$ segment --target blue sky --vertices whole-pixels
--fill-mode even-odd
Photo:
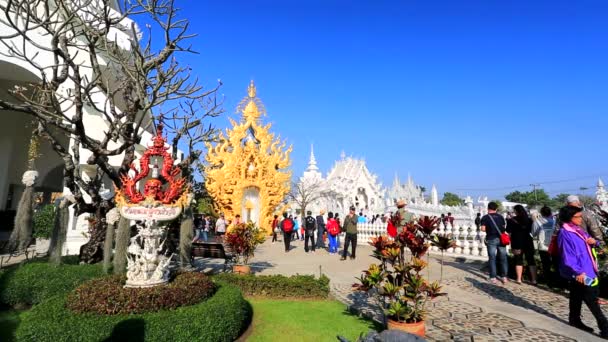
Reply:
[[[326,173],[343,150],[349,155],[366,159],[369,168],[386,184],[391,182],[396,171],[404,180],[410,172],[417,183],[427,187],[436,184],[439,190],[474,196],[484,193],[495,199],[513,190],[531,190],[530,183],[539,183],[551,193],[574,192],[581,186],[592,187],[600,174],[608,181],[606,132],[608,117],[608,1],[230,1],[182,1],[176,3],[191,22],[191,31],[200,35],[191,41],[199,55],[180,56],[209,87],[221,78],[227,114],[233,117],[236,105],[245,94],[250,78],[255,81],[274,130],[294,146],[292,168],[296,176],[305,169],[312,142],[320,169]],[[217,120],[217,126],[227,127],[228,121]]]

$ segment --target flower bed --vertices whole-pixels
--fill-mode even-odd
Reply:
[[[147,288],[124,288],[125,276],[116,276],[94,279],[82,284],[67,296],[66,306],[76,313],[84,313],[88,312],[100,314],[134,314],[172,309],[182,306],[193,305],[199,303],[212,295],[215,290],[215,286],[209,278],[201,273],[188,272],[180,274],[169,284]]]
[[[156,341],[234,341],[248,325],[251,319],[251,307],[236,287],[218,282],[217,290],[214,295],[199,304],[180,307],[174,310],[166,310],[141,314],[100,315],[91,313],[81,314],[75,313],[66,307],[66,296],[56,296],[45,301],[23,314],[21,322],[15,333],[16,341],[94,341],[113,340]]]

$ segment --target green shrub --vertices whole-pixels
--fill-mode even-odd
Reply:
[[[52,232],[53,228],[55,219],[55,207],[50,204],[44,206],[38,211],[34,214],[33,221],[33,238],[50,239]]]
[[[99,277],[103,275],[101,265],[78,265],[62,264],[57,266],[50,264],[44,259],[40,260],[24,263],[7,268],[0,274],[0,302],[6,304],[13,306],[18,305],[30,305],[37,304],[50,297],[60,294],[66,294],[85,281],[94,278]],[[67,261],[73,261],[73,258],[68,258]]]
[[[124,288],[126,277],[119,275],[89,280],[67,295],[67,307],[76,313],[84,313],[88,312],[100,314],[133,314],[172,309],[182,306],[193,305],[199,303],[212,295],[215,289],[215,285],[205,274],[193,272],[177,274],[175,279],[167,285],[156,286],[147,288]]]
[[[65,296],[56,296],[34,307],[22,315],[22,321],[15,334],[17,341],[101,341],[106,340],[148,341],[234,341],[247,326],[251,319],[251,308],[238,289],[232,286],[220,283],[217,292],[209,299],[196,305],[183,307],[177,309],[136,315],[112,315],[76,314],[65,307]]]
[[[324,275],[317,279],[313,276],[307,275],[297,275],[289,277],[281,275],[264,275],[260,276],[250,275],[242,275],[223,273],[214,276],[214,279],[221,280],[239,287],[244,294],[252,296],[260,296],[274,298],[303,298],[307,299],[318,298],[327,298],[329,293],[329,279]]]

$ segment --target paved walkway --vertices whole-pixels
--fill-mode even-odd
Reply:
[[[449,295],[428,303],[427,308],[427,339],[433,341],[600,341],[600,337],[567,326],[568,299],[562,295],[531,286],[512,283],[505,285],[495,285],[488,283],[479,262],[466,263],[451,258],[444,263],[443,278],[444,290]],[[268,241],[257,250],[251,265],[256,274],[326,274],[331,280],[332,294],[351,308],[362,314],[381,321],[381,312],[375,302],[362,293],[352,292],[350,287],[363,270],[376,260],[370,256],[372,247],[358,246],[356,260],[340,261],[338,255],[330,255],[324,250],[306,254],[303,249],[303,242],[298,241],[294,243],[289,253],[285,253],[282,242],[273,244]],[[430,280],[440,279],[440,265],[436,257],[430,257]],[[584,322],[598,331],[594,318],[584,306],[583,313]],[[206,260],[198,260],[199,267],[218,267],[216,261]]]

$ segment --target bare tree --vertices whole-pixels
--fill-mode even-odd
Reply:
[[[178,11],[172,0],[27,0],[5,0],[0,5],[0,22],[12,30],[0,37],[2,55],[26,63],[39,76],[39,81],[17,85],[10,91],[15,101],[0,101],[0,109],[21,112],[32,116],[40,125],[39,134],[46,139],[63,160],[65,185],[74,195],[77,215],[88,212],[94,217],[90,241],[81,252],[81,258],[86,262],[99,262],[105,233],[105,213],[113,205],[100,196],[103,180],[106,176],[117,185],[121,185],[120,175],[130,171],[135,157],[135,147],[141,140],[143,132],[154,127],[153,117],[175,112],[181,101],[195,101],[190,103],[201,103],[215,97],[217,87],[206,91],[190,73],[191,68],[178,62],[176,55],[181,52],[194,52],[187,43],[194,35],[188,33],[188,21],[177,17]],[[86,125],[86,118],[92,114],[102,117],[105,125],[101,133],[98,125]],[[109,159],[114,156],[122,156],[121,167],[113,167]],[[145,30],[141,31],[134,22],[138,19],[146,20]],[[90,165],[88,178],[83,176],[82,163]],[[61,135],[70,137],[70,147],[62,144]],[[81,151],[87,151],[88,158],[81,157]]]
[[[177,152],[181,142],[186,153],[179,164],[182,171],[182,175],[192,186],[195,182],[196,171],[202,174],[203,167],[199,159],[203,152],[205,144],[216,140],[218,131],[210,124],[204,124],[207,119],[219,116],[223,111],[223,99],[219,102],[216,96],[209,96],[216,94],[217,88],[209,91],[209,95],[201,99],[185,101],[169,115],[160,117],[160,121],[167,127],[173,151],[173,158],[177,160]],[[190,269],[194,221],[192,208],[187,208],[184,212],[180,225],[179,264],[182,269]]]
[[[301,208],[302,218],[306,213],[306,207],[315,201],[320,198],[321,194],[320,189],[321,185],[321,181],[314,181],[310,182],[292,182],[291,189],[287,196],[289,200],[297,204]]]

